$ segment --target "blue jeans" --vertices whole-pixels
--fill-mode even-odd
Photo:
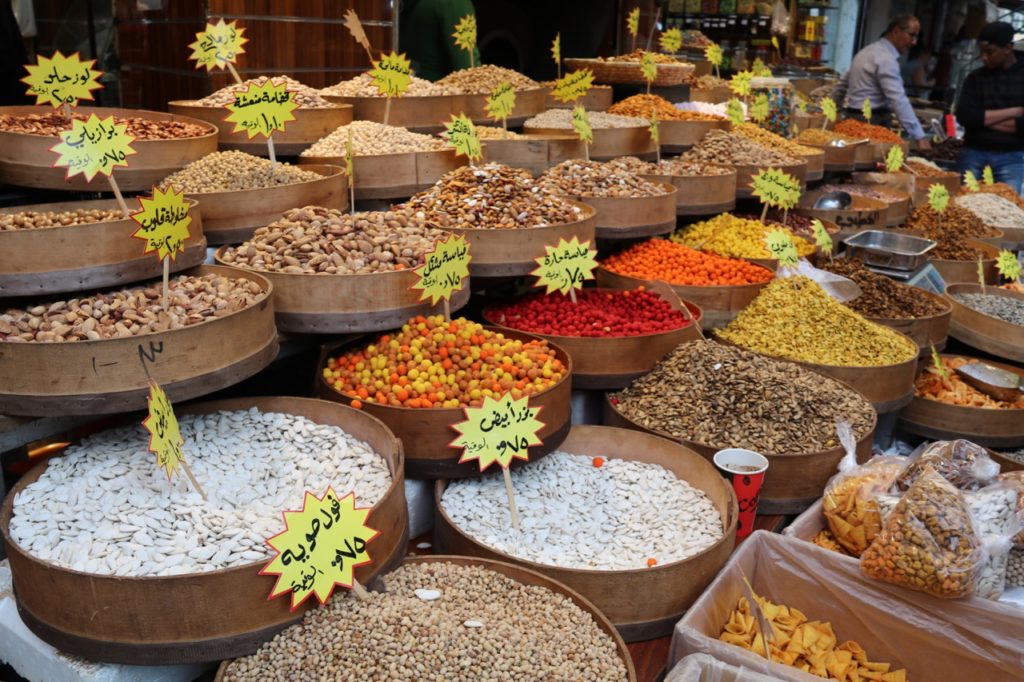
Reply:
[[[969,169],[981,181],[984,167],[988,164],[992,168],[995,181],[1006,183],[1015,190],[1018,194],[1022,194],[1022,183],[1024,183],[1024,151],[990,151],[963,147],[960,152],[958,159],[958,170],[962,176]]]

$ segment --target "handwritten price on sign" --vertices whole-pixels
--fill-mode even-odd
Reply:
[[[561,102],[566,103],[572,102],[586,95],[593,85],[594,79],[593,72],[589,69],[583,69],[574,71],[557,80],[552,90],[552,95]]]
[[[573,128],[581,140],[588,144],[593,144],[593,134],[588,115],[586,111],[582,105],[577,105],[572,111],[571,119]]]
[[[798,264],[799,259],[797,250],[791,235],[787,231],[780,229],[773,229],[768,232],[765,238],[766,247],[773,257],[778,259],[780,267],[796,268]]]
[[[713,43],[705,47],[705,57],[713,66],[720,67],[724,57],[722,49],[719,44]]]
[[[726,113],[733,126],[741,126],[745,121],[745,115],[743,106],[740,100],[733,98],[728,101],[726,108]]]
[[[584,281],[594,278],[593,270],[599,265],[595,259],[597,251],[590,248],[590,242],[580,243],[575,235],[570,242],[562,238],[556,246],[545,246],[547,254],[534,260],[539,266],[529,274],[539,278],[534,286],[546,288],[545,293],[549,294],[556,290],[566,295],[571,289],[581,289]]]
[[[833,252],[834,245],[831,237],[828,233],[820,219],[814,219],[812,223],[812,228],[817,246],[825,253],[829,255]]]
[[[509,392],[497,400],[485,395],[483,404],[480,408],[469,407],[463,408],[467,420],[451,426],[461,434],[449,445],[454,448],[464,448],[460,463],[478,460],[481,473],[494,462],[506,470],[514,459],[528,460],[528,447],[540,445],[542,441],[537,434],[545,425],[536,419],[541,407],[529,407],[529,395],[514,400]]]
[[[403,95],[411,83],[411,62],[404,55],[393,52],[382,56],[378,61],[374,61],[370,74],[381,96],[388,97],[397,97]]]
[[[457,154],[461,154],[472,160],[482,158],[482,147],[474,125],[470,119],[464,115],[454,117],[446,125],[446,133],[449,144],[455,149]]]
[[[222,18],[215,24],[207,22],[205,31],[196,33],[197,40],[188,46],[194,51],[189,58],[196,61],[196,68],[204,67],[209,71],[215,68],[225,69],[229,63],[235,63],[238,55],[245,52],[242,45],[249,40],[243,36],[245,29],[237,27],[237,22],[225,23]]]
[[[821,99],[821,106],[823,114],[829,122],[835,122],[837,117],[837,110],[835,101],[828,97]]]
[[[25,65],[28,75],[20,80],[28,85],[27,94],[36,96],[36,105],[48,103],[54,108],[59,108],[65,104],[77,106],[80,100],[95,100],[91,91],[102,87],[97,80],[103,73],[92,68],[95,64],[95,59],[84,63],[77,53],[67,56],[58,51],[50,58],[39,56],[37,65]]]
[[[144,253],[156,253],[159,261],[169,256],[173,261],[179,251],[184,251],[184,244],[189,237],[189,226],[192,221],[187,203],[182,192],[175,192],[174,188],[169,188],[166,192],[154,187],[152,197],[140,197],[141,210],[130,215],[132,219],[141,226],[131,236],[147,242]]]
[[[753,74],[749,71],[742,71],[735,74],[730,81],[730,87],[737,96],[743,97],[749,95],[751,91],[751,81]]]
[[[410,288],[422,290],[419,301],[423,301],[429,298],[432,306],[442,299],[450,300],[452,295],[463,288],[463,282],[469,275],[469,265],[471,258],[469,245],[464,237],[453,235],[446,240],[435,244],[434,250],[426,254],[424,264],[414,270],[420,279]]]
[[[983,169],[983,181],[985,184],[990,186],[994,184],[994,175],[992,167],[990,165],[986,165]]]
[[[283,512],[286,528],[283,532],[270,538],[265,542],[278,553],[258,574],[279,576],[268,599],[290,592],[292,612],[312,594],[321,604],[325,603],[337,585],[352,589],[354,578],[354,569],[372,562],[365,546],[380,533],[367,526],[366,521],[371,508],[356,508],[354,492],[340,499],[329,486],[321,499],[306,490],[302,510]]]
[[[560,33],[557,33],[552,43],[551,52],[553,60],[556,65],[561,65],[560,35]]]
[[[668,53],[677,53],[682,47],[683,38],[680,28],[672,28],[665,31],[659,36],[659,43],[662,51]]]
[[[454,28],[454,32],[452,36],[456,45],[463,50],[471,52],[475,49],[477,41],[477,24],[475,14],[470,14],[460,19]]]
[[[286,83],[275,84],[269,80],[261,86],[251,82],[246,92],[236,94],[234,102],[225,106],[232,113],[224,120],[236,124],[232,132],[245,131],[249,139],[259,135],[269,137],[276,131],[284,131],[286,122],[296,120],[292,112],[300,105],[294,100],[294,93],[287,90]]]
[[[769,112],[769,104],[767,95],[762,93],[756,97],[751,108],[751,118],[756,121],[762,122],[768,118]]]
[[[1016,255],[1012,252],[1008,250],[1001,250],[998,255],[996,265],[997,269],[1004,278],[1012,282],[1019,280],[1021,276],[1021,265]]]
[[[641,69],[644,79],[650,83],[656,79],[657,75],[657,65],[654,60],[654,54],[645,51],[641,60]]]
[[[969,170],[965,172],[964,179],[964,183],[968,188],[972,192],[978,192],[980,189],[980,185],[977,178],[972,171]]]
[[[797,179],[781,170],[771,169],[761,170],[752,179],[753,194],[759,198],[763,203],[782,209],[793,208],[799,200],[801,189],[800,183]]]
[[[947,188],[943,185],[937,183],[930,185],[928,194],[929,206],[937,213],[942,214],[946,209],[948,205],[950,197]]]
[[[939,354],[934,345],[931,345],[931,356],[933,363],[933,365],[941,377],[948,381],[949,379],[949,374]]]
[[[516,104],[516,93],[510,82],[505,82],[496,87],[487,98],[485,106],[488,117],[496,121],[506,120],[512,113]]]
[[[165,470],[170,481],[184,459],[182,448],[184,442],[171,403],[163,389],[151,380],[148,401],[148,416],[142,423],[150,435],[148,450],[156,455],[158,467]]]
[[[904,163],[904,154],[901,145],[892,145],[886,155],[886,168],[889,173],[896,173],[901,169]]]
[[[50,149],[60,156],[53,166],[67,167],[67,179],[80,173],[89,181],[98,174],[110,175],[116,166],[127,166],[126,157],[136,153],[130,145],[134,138],[126,133],[127,125],[115,123],[113,116],[101,120],[95,114],[91,114],[86,122],[79,119],[72,120],[72,130],[59,132],[61,142]]]
[[[751,72],[754,77],[771,77],[772,75],[771,71],[760,57],[754,59],[754,61],[751,67]]]
[[[638,35],[640,11],[640,7],[636,7],[630,11],[627,17],[627,30],[634,39]]]

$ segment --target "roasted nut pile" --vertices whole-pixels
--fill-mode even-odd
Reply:
[[[540,84],[517,71],[494,65],[482,65],[476,67],[455,71],[438,80],[435,85],[457,94],[483,94],[488,95],[496,88],[505,83],[510,83],[514,90],[520,91],[540,88]]]
[[[302,157],[343,157],[346,153],[346,146],[351,132],[353,154],[357,156],[366,156],[439,150],[445,148],[445,141],[437,137],[412,132],[403,127],[387,125],[371,121],[359,120],[339,127],[301,153]]]
[[[608,109],[608,113],[612,114],[649,119],[653,116],[660,120],[718,121],[721,121],[721,117],[678,109],[670,102],[661,96],[650,94],[636,94],[614,104]]]
[[[854,184],[850,184],[828,184],[817,187],[816,189],[821,192],[843,191],[852,195],[856,195],[878,200],[888,203],[894,203],[902,198],[893,191],[878,185],[870,185]]]
[[[635,49],[633,52],[620,55],[616,55],[605,57],[598,57],[598,61],[613,62],[629,62],[640,63],[645,55],[650,55],[653,61],[657,64],[680,64],[679,60],[672,56],[658,52],[650,52],[640,49]]]
[[[308,206],[287,211],[280,220],[258,229],[250,240],[238,246],[227,247],[222,260],[231,265],[253,270],[299,274],[306,273],[335,275],[364,274],[411,269],[423,264],[425,253],[433,249],[435,242],[444,238],[446,233],[426,225],[404,207],[385,212],[361,212],[353,215],[348,212],[316,206]]]
[[[247,92],[252,85],[262,87],[270,80],[275,86],[279,86],[283,83],[288,91],[294,93],[292,99],[302,108],[329,108],[335,105],[321,97],[317,90],[287,76],[280,75],[271,77],[263,76],[247,80],[242,83],[235,83],[221,89],[204,98],[195,101],[194,104],[202,106],[219,107],[234,103],[237,95]]]
[[[728,257],[771,259],[772,255],[765,245],[765,236],[774,226],[770,227],[757,220],[744,219],[725,213],[708,220],[682,227],[670,236],[671,240],[695,249],[707,251]],[[804,238],[797,236],[793,236],[794,243],[800,256],[807,256],[814,252],[815,246]]]
[[[238,151],[223,151],[209,154],[191,163],[164,179],[159,185],[162,190],[171,187],[189,194],[194,194],[261,189],[323,179],[323,175],[278,161],[274,171],[270,160]]]
[[[125,117],[114,116],[114,123],[127,125],[126,132],[136,140],[150,140],[173,139],[197,137],[215,133],[216,129],[211,125],[190,123],[181,121],[162,121],[138,117]],[[0,131],[53,137],[57,137],[59,132],[72,129],[72,125],[62,113],[50,112],[51,113],[15,115],[0,114]],[[73,113],[72,118],[79,120],[86,121],[89,117],[80,113]]]
[[[963,294],[953,294],[954,300],[963,305],[983,314],[994,317],[1014,325],[1024,326],[1024,300],[1013,298],[1009,295],[1003,296],[985,293]]]
[[[649,126],[649,122],[645,119],[618,115],[603,112],[587,111],[588,117],[592,129],[626,128],[640,128]],[[572,130],[572,113],[570,109],[549,109],[529,119],[524,123],[524,127],[529,128],[562,129]]]
[[[117,221],[125,219],[123,213],[119,210],[91,209],[78,209],[66,211],[22,211],[15,213],[0,213],[0,231],[26,229],[57,227]]]
[[[321,95],[331,95],[351,97],[382,97],[370,73],[364,73],[352,79],[342,81],[337,84],[323,88],[319,91]],[[404,97],[454,95],[459,94],[455,89],[447,87],[413,76],[409,86],[403,96]]]
[[[949,306],[942,300],[929,295],[919,288],[898,283],[890,278],[876,273],[866,268],[859,259],[840,259],[830,260],[820,257],[816,267],[853,280],[862,291],[860,296],[846,303],[848,307],[866,317],[885,318],[911,319],[942,314],[949,310]]]
[[[498,140],[523,139],[527,136],[503,128],[490,126],[475,126],[478,137],[482,140]]]
[[[496,163],[489,163],[475,167],[469,166],[459,168],[446,174],[432,187],[412,197],[405,205],[417,211],[417,218],[431,222],[442,228],[503,229],[537,227],[573,222],[580,219],[582,209],[568,202],[552,189],[540,186],[528,171]]]
[[[691,90],[709,90],[729,86],[729,81],[715,76],[711,74],[706,74],[698,77],[692,76],[687,77],[684,82],[689,86]]]
[[[661,185],[644,179],[630,172],[622,170],[615,166],[601,162],[570,159],[550,168],[537,179],[538,184],[554,192],[574,197],[615,197],[619,198],[660,196],[666,194],[667,190]]]
[[[659,163],[643,161],[635,157],[620,157],[606,163],[633,173],[644,175],[701,176],[712,176],[727,175],[731,173],[732,169],[726,167],[697,162],[686,161],[680,157],[662,158]]]
[[[954,200],[957,205],[968,210],[989,226],[996,227],[1024,228],[1024,211],[1014,203],[996,194],[984,193],[969,193],[957,196]]]
[[[71,342],[129,337],[181,328],[224,316],[251,306],[264,298],[266,294],[256,282],[216,275],[172,277],[169,282],[169,305],[166,311],[162,308],[162,286],[160,282],[111,292],[35,305],[27,309],[9,308],[0,315],[0,342]]]
[[[733,132],[766,148],[795,157],[815,157],[823,154],[822,150],[802,145],[767,130],[753,123],[744,123],[739,126],[733,126]]]
[[[568,680],[583,682],[625,682],[626,670],[613,640],[599,628],[592,616],[575,605],[571,600],[544,587],[525,585],[488,569],[441,562],[403,565],[382,579],[386,592],[373,592],[363,601],[346,592],[337,592],[325,606],[308,611],[302,622],[285,629],[252,655],[229,662],[223,682],[254,682],[325,679],[352,682],[386,682],[394,680],[513,680],[525,682]]]
[[[611,397],[619,411],[641,426],[668,434],[675,438],[721,448],[730,447],[748,448],[766,454],[795,454],[815,452],[839,446],[834,427],[837,420],[849,422],[858,440],[872,429],[876,415],[869,402],[859,394],[834,380],[792,363],[779,361],[739,348],[708,341],[692,341],[680,345],[648,374],[634,381],[631,386]]]
[[[848,118],[838,121],[833,127],[833,131],[858,139],[866,139],[876,142],[898,143],[902,142],[902,138],[894,132],[884,127]]]
[[[991,257],[979,249],[967,243],[966,239],[980,237],[991,237],[999,234],[997,230],[986,225],[970,211],[951,202],[941,216],[941,222],[937,213],[927,204],[915,207],[904,225],[906,229],[920,232],[924,237],[937,241],[937,247],[928,253],[931,259],[976,261],[979,257],[986,259]]]
[[[825,292],[819,284],[802,276],[774,280],[719,333],[722,338],[760,353],[816,364],[852,367],[863,367],[899,364],[917,357],[919,349],[914,342],[889,328],[866,320]]]
[[[991,185],[980,183],[979,192],[995,194],[1014,203],[1019,207],[1024,209],[1024,199],[1015,190],[1005,183],[997,182]]]
[[[957,174],[942,169],[930,161],[922,158],[912,157],[905,161],[903,170],[919,176],[928,177],[947,177],[954,176]]]
[[[958,406],[992,409],[1024,409],[1024,393],[1015,401],[1011,403],[998,400],[976,389],[965,382],[955,373],[954,369],[977,361],[962,357],[948,356],[939,357],[946,371],[946,378],[941,375],[931,362],[921,369],[915,381],[915,395],[927,399]]]
[[[803,159],[791,154],[770,149],[740,135],[716,129],[707,132],[698,143],[685,152],[680,158],[684,161],[697,162],[705,162],[732,165],[798,165]]]
[[[847,143],[855,142],[858,139],[832,131],[816,128],[811,128],[801,131],[797,139],[798,142],[804,144],[827,145],[834,141],[840,140]]]

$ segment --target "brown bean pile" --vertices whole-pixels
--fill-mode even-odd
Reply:
[[[559,194],[575,197],[652,197],[666,194],[666,188],[612,165],[594,161],[576,160],[572,159],[563,162],[549,169],[538,178],[538,184]]]
[[[9,308],[0,315],[0,342],[72,342],[131,337],[186,327],[224,316],[250,306],[263,299],[266,294],[258,283],[244,279],[212,275],[171,277],[169,284],[169,305],[166,311],[162,308],[162,286],[160,282],[111,292],[35,305],[27,309]]]
[[[915,207],[904,226],[907,229],[921,232],[925,237],[936,241],[938,246],[929,253],[930,258],[944,260],[976,260],[980,257],[987,258],[982,251],[968,244],[966,240],[970,238],[995,236],[999,231],[986,225],[972,212],[955,204],[950,202],[941,217],[941,223],[937,213],[926,204]]]
[[[495,163],[462,167],[449,172],[430,188],[413,196],[405,205],[416,211],[417,218],[431,222],[442,228],[504,229],[538,227],[573,222],[580,219],[581,208],[573,205],[552,189],[540,186],[526,170]]]
[[[874,410],[864,397],[833,380],[789,362],[777,361],[747,350],[714,342],[692,341],[680,345],[650,372],[613,397],[622,413],[642,426],[668,434],[676,438],[721,448],[743,447],[767,454],[809,453],[839,446],[834,426],[837,418],[851,423],[858,440],[868,432],[874,421]]]
[[[819,268],[850,279],[858,285],[863,294],[845,304],[865,317],[911,319],[941,314],[949,309],[949,305],[930,296],[922,290],[915,287],[898,283],[891,279],[873,272],[865,267],[861,261],[856,259],[838,259],[830,261],[826,258],[819,258],[817,264]]]
[[[506,68],[488,64],[452,72],[436,82],[437,86],[457,94],[489,94],[496,88],[505,83],[510,83],[515,91],[539,89],[540,84],[519,72]]]
[[[363,212],[352,215],[348,212],[316,206],[308,206],[287,211],[281,219],[256,230],[252,238],[243,244],[225,250],[222,260],[231,265],[253,270],[299,274],[363,274],[411,269],[423,264],[425,253],[433,249],[435,242],[446,237],[445,232],[428,226],[413,215],[411,209],[399,207],[387,212]]]
[[[0,213],[0,231],[11,230],[59,227],[117,221],[124,219],[123,213],[119,210],[91,209],[78,209],[66,211],[22,211],[15,213]]]
[[[139,117],[125,117],[114,116],[114,123],[127,125],[126,132],[137,140],[151,140],[189,138],[202,136],[216,132],[214,127],[204,124],[196,124],[180,121],[161,121]],[[48,112],[50,113],[17,115],[0,114],[0,131],[53,137],[57,137],[59,132],[72,129],[72,125],[62,113]],[[80,113],[72,113],[74,119],[85,121],[90,117]],[[99,118],[107,118],[102,113],[98,113]]]
[[[801,159],[790,154],[769,149],[740,135],[716,129],[707,132],[696,145],[692,147],[680,157],[683,161],[715,163],[729,165],[792,165],[800,163]]]

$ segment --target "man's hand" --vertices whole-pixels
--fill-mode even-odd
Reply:
[[[927,151],[933,149],[930,140],[926,137],[916,140],[915,144],[915,148],[919,150]]]

